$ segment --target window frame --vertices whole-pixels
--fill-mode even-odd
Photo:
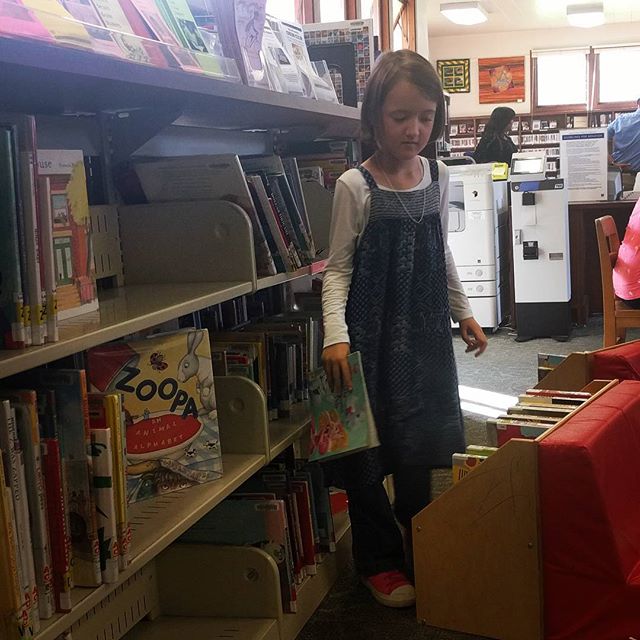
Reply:
[[[583,104],[538,105],[538,75],[537,62],[538,56],[534,53],[544,53],[542,52],[530,51],[531,91],[531,114],[587,113],[614,111],[634,111],[637,107],[636,100],[616,102],[601,102],[599,93],[600,61],[598,49],[606,49],[605,44],[598,47],[590,46],[586,54],[587,90],[587,101]],[[639,46],[630,44],[624,45],[615,45],[616,48],[623,48],[627,46]]]

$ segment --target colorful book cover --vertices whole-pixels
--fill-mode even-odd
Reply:
[[[207,330],[189,330],[181,332],[162,334],[145,339],[101,345],[88,351],[89,378],[92,388],[99,392],[118,392],[123,394],[126,419],[127,472],[127,492],[130,503],[219,478],[222,474],[218,419],[208,334]]]
[[[167,57],[163,52],[160,45],[140,38],[148,38],[152,37],[133,8],[126,4],[125,0],[92,0],[93,5],[102,22],[112,33],[114,38],[128,59],[135,62],[163,67],[167,67]]]
[[[21,4],[20,0],[13,0],[0,2],[0,32],[12,36],[19,36],[49,40],[54,39],[50,32],[46,29],[38,19],[33,11],[27,7]]]
[[[37,151],[38,161],[38,174],[50,178],[54,249],[57,277],[57,294],[58,318],[61,320],[98,310],[98,302],[95,280],[95,273],[90,231],[90,221],[83,153],[81,150],[52,150],[46,149]]]
[[[72,17],[59,1],[53,0],[20,0],[23,5],[32,11],[42,24],[53,36],[57,41],[89,49],[92,49],[92,40],[84,26]]]
[[[103,582],[108,584],[117,582],[119,573],[119,564],[117,552],[117,532],[115,502],[111,431],[107,429],[91,429],[91,453],[93,457],[93,485],[97,514],[98,536],[100,547],[100,563]]]
[[[74,18],[82,23],[91,38],[94,52],[114,56],[122,58],[126,56],[126,51],[119,46],[110,30],[105,27],[90,0],[63,0],[63,5]]]
[[[315,370],[310,376],[309,384],[312,418],[309,460],[313,461],[334,458],[379,445],[376,427],[369,403],[360,352],[353,352],[348,357],[352,378],[352,390],[338,394],[331,392],[324,369]]]
[[[0,291],[0,346],[5,349],[16,349],[25,347],[24,305],[22,276],[20,264],[16,195],[16,187],[14,159],[15,142],[10,128],[0,127],[0,280],[2,284]]]

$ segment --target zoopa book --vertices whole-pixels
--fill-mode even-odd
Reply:
[[[88,351],[89,379],[93,391],[122,393],[124,399],[127,456],[126,475],[128,502],[134,502],[220,478],[222,474],[222,461],[219,440],[219,430],[208,331],[191,329],[186,331],[158,335],[142,340],[126,341],[99,346]]]

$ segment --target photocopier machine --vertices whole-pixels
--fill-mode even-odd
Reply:
[[[503,319],[505,296],[508,290],[508,264],[507,260],[508,224],[507,181],[494,179],[494,164],[483,164],[467,164],[450,166],[448,243],[453,255],[460,279],[473,311],[474,317],[483,328],[496,331]]]

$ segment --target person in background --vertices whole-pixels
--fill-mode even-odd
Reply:
[[[509,136],[510,127],[516,111],[508,107],[497,107],[493,111],[483,133],[479,143],[473,153],[473,157],[476,163],[501,162],[510,164],[513,153],[517,151],[517,147],[513,142]]]
[[[636,111],[619,115],[608,127],[610,162],[622,170],[632,172],[635,176],[634,191],[640,191],[640,98],[638,98]]]
[[[325,335],[322,358],[330,386],[336,392],[351,387],[351,374],[347,357],[351,350],[361,352],[364,375],[381,446],[322,463],[332,484],[347,489],[355,568],[376,600],[387,607],[413,606],[416,592],[407,575],[403,536],[397,522],[405,528],[407,548],[411,550],[411,519],[430,502],[430,473],[433,468],[451,467],[452,453],[464,450],[464,434],[452,340],[451,318],[458,322],[468,351],[480,355],[487,347],[487,338],[474,317],[447,243],[448,221],[448,169],[444,164],[418,155],[429,141],[438,139],[444,125],[444,98],[440,81],[430,62],[413,51],[403,50],[381,54],[366,86],[361,115],[363,136],[376,151],[360,167],[346,171],[337,181],[333,204],[329,256],[324,278],[322,300]],[[382,480],[388,473],[394,476],[395,503],[392,508]]]
[[[623,240],[619,248],[617,259],[613,269],[613,285],[616,296],[622,300],[631,308],[640,309],[640,200],[638,200],[628,221]]]

